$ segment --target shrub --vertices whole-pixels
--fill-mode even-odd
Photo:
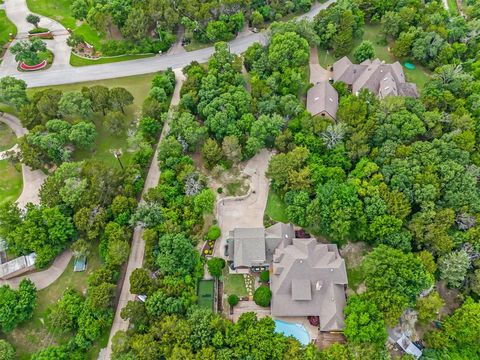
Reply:
[[[269,287],[264,285],[261,285],[261,286],[257,288],[253,296],[253,298],[256,304],[263,307],[268,307],[270,304],[272,293]]]
[[[375,51],[373,45],[370,41],[363,41],[354,51],[353,57],[356,62],[363,62],[364,60],[371,59],[375,57]]]
[[[209,260],[208,260],[207,264],[208,270],[211,275],[216,278],[218,278],[222,275],[222,271],[225,266],[225,260],[221,258],[213,258]]]
[[[208,230],[207,234],[206,236],[207,240],[213,240],[213,241],[217,239],[221,236],[221,231],[219,227],[220,226],[212,225]]]
[[[15,358],[15,351],[11,344],[9,343],[5,340],[0,339],[0,360],[14,360]]]
[[[267,270],[260,272],[260,281],[266,283],[269,281],[269,271]]]
[[[29,30],[29,34],[34,34],[45,33],[49,32],[49,29],[48,28],[38,27],[40,28],[35,28],[31,30]]]
[[[237,305],[239,301],[239,297],[237,295],[233,294],[230,294],[228,298],[228,302],[231,307],[233,307]]]

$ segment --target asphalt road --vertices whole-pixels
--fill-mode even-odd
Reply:
[[[20,73],[9,63],[0,65],[0,77],[10,75],[25,80],[30,87],[48,86],[98,80],[145,74],[167,69],[170,67],[174,69],[182,68],[194,61],[203,62],[207,61],[214,51],[213,47],[190,52],[173,54],[168,53],[151,58],[141,59],[108,64],[103,64],[80,67],[72,67],[66,64],[60,64],[44,71],[25,73]],[[267,37],[265,33],[253,33],[236,39],[230,42],[230,51],[237,54],[244,52],[252,43],[257,42],[266,43]],[[299,19],[311,19],[321,10],[326,8],[336,0],[329,0],[321,4],[315,4],[309,12],[297,18]]]

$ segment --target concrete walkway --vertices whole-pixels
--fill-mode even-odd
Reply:
[[[151,73],[169,68],[182,68],[189,64],[194,60],[202,63],[207,61],[214,51],[213,47],[207,48],[185,53],[179,53],[165,54],[149,58],[106,64],[102,64],[79,67],[72,67],[65,65],[56,65],[46,71],[23,73],[19,73],[16,69],[15,65],[12,69],[12,64],[5,60],[0,67],[0,77],[11,75],[26,81],[29,87],[47,86],[98,80]],[[229,43],[231,52],[237,54],[244,52],[249,46],[255,42],[266,43],[267,37],[265,33],[254,33],[238,37]],[[321,9],[325,9],[336,0],[329,0],[324,3],[316,3],[309,12],[296,19],[312,19]],[[6,0],[10,3],[24,3],[24,0]]]
[[[24,208],[27,203],[40,204],[39,191],[47,176],[41,170],[33,170],[29,167],[23,164],[22,165],[23,187],[21,194],[17,200],[17,203],[20,208]],[[14,132],[17,138],[24,136],[28,131],[27,129],[23,128],[18,118],[15,117],[9,114],[4,114],[0,117],[0,121],[8,125]]]
[[[222,234],[220,240],[215,242],[214,256],[225,258],[224,250],[229,231],[237,227],[263,227],[263,217],[268,196],[269,185],[269,181],[265,176],[272,153],[264,149],[258,154],[248,161],[243,172],[250,177],[250,192],[248,196],[218,200],[216,209],[218,224],[221,229]]]
[[[143,266],[143,262],[145,249],[145,243],[142,238],[143,232],[143,227],[137,226],[134,230],[133,238],[130,255],[128,260],[126,273],[123,284],[121,285],[121,291],[111,330],[107,347],[102,350],[99,355],[99,359],[103,359],[107,360],[111,358],[111,348],[113,336],[119,331],[124,331],[128,330],[129,322],[122,319],[120,315],[122,309],[127,305],[128,301],[135,301],[135,295],[130,293],[130,276],[134,270]],[[144,203],[143,196],[148,190],[158,185],[160,177],[160,171],[157,160],[158,154],[158,144],[148,172],[144,187],[140,204]],[[171,107],[178,105],[180,98],[180,91],[185,78],[181,70],[175,70],[176,84],[173,96],[171,102]],[[165,122],[159,141],[162,141],[169,131],[168,122]]]
[[[66,41],[69,36],[69,32],[61,24],[56,21],[46,17],[39,15],[41,20],[38,27],[48,28],[54,35],[54,40],[44,40],[47,44],[47,48],[53,52],[54,56],[54,62],[49,70],[62,69],[70,69],[71,67],[69,63],[71,48],[67,45]],[[14,23],[17,28],[17,34],[16,38],[12,43],[12,45],[17,42],[28,38],[28,31],[35,27],[26,21],[26,16],[32,13],[28,8],[26,0],[5,0],[5,6],[6,14],[10,20]],[[10,51],[6,51],[1,67],[7,69],[10,74],[24,74],[17,70],[17,63]]]
[[[36,286],[37,290],[41,290],[46,288],[56,281],[62,274],[65,270],[69,263],[73,255],[70,249],[68,249],[55,258],[54,262],[48,269],[21,276],[7,280],[0,280],[0,286],[7,285],[13,288],[17,289],[21,280],[27,278],[31,280]]]

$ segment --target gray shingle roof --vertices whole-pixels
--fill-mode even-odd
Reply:
[[[333,119],[336,119],[336,114],[338,107],[338,93],[328,81],[324,81],[316,84],[308,90],[307,97],[307,110],[314,116],[324,112],[328,113]]]
[[[283,239],[290,239],[294,237],[293,225],[289,224],[278,223],[267,229],[262,228],[237,228],[231,231],[227,240],[228,252],[229,252],[228,259],[233,261],[235,267],[248,267],[266,265],[272,261],[274,251]]]
[[[264,228],[238,228],[233,230],[234,246],[234,253],[233,255],[235,267],[249,267],[263,264],[267,261],[265,256],[266,252],[264,236]]]
[[[344,287],[347,283],[347,278],[344,260],[340,257],[336,245],[319,244],[315,239],[293,239],[291,243],[285,242],[279,245],[274,254],[271,278],[272,302],[272,316],[320,316],[320,327],[321,331],[341,330],[344,326],[343,309],[346,303]]]

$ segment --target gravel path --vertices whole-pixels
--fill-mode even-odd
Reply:
[[[109,338],[107,348],[102,349],[99,355],[99,359],[110,359],[111,355],[111,346],[113,336],[119,331],[126,331],[130,323],[122,319],[120,315],[122,309],[127,305],[128,301],[135,300],[135,295],[130,293],[130,284],[129,280],[132,273],[136,268],[142,268],[145,248],[145,243],[142,238],[143,230],[139,225],[134,230],[133,240],[131,246],[131,250],[127,265],[126,273],[123,284],[121,285],[121,292]],[[157,160],[158,152],[158,145],[149,169],[142,194],[142,198],[140,203],[144,203],[143,196],[148,190],[156,186],[160,178],[160,171]],[[180,98],[180,91],[185,78],[181,70],[175,70],[176,84],[173,96],[171,102],[171,107],[178,105]],[[165,122],[159,141],[162,141],[169,131],[169,127],[167,122]]]

